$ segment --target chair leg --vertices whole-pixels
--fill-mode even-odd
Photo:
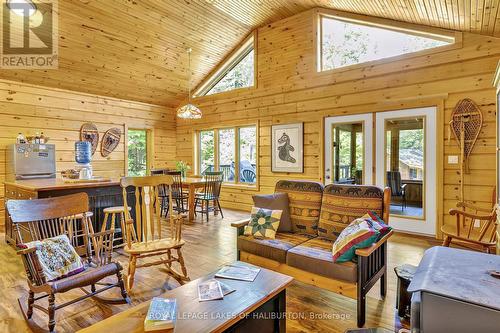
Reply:
[[[48,311],[49,319],[48,324],[49,332],[55,332],[54,329],[56,324],[55,317],[55,296],[54,294],[50,294],[48,298],[49,305],[48,306]]]
[[[33,314],[34,296],[35,295],[34,292],[30,291],[29,292],[28,303],[28,307],[27,314],[26,314],[28,319],[31,319]]]
[[[445,247],[449,247],[451,243],[451,237],[447,236],[446,235],[442,245]]]
[[[358,285],[357,309],[357,324],[358,328],[360,328],[364,326],[366,313],[365,314],[366,308],[366,296],[362,289],[362,287]]]
[[[134,277],[136,268],[136,263],[137,259],[135,255],[131,255],[130,259],[129,260],[128,272],[127,279],[127,288],[129,292],[132,289],[134,281]]]
[[[208,199],[205,203],[206,205],[205,209],[206,207],[206,212],[207,224],[209,221],[209,201]]]
[[[117,276],[118,284],[120,288],[122,298],[128,303],[130,303],[130,298],[129,300],[128,294],[125,287],[121,271],[119,271],[118,273],[117,271]]]
[[[217,201],[218,209],[220,213],[222,218],[224,218],[224,217],[221,207],[219,200],[218,198]]]
[[[381,276],[380,281],[380,293],[383,298],[386,296],[387,286],[387,271],[385,270],[384,274]]]
[[[176,250],[178,258],[178,261],[180,265],[182,273],[185,278],[189,279],[187,275],[187,271],[182,254],[181,249],[180,248],[176,249]]]

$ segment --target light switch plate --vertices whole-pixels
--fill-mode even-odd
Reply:
[[[448,164],[458,164],[459,158],[457,155],[449,155],[448,158]]]
[[[478,228],[482,225],[480,225],[480,221],[479,219],[475,219],[474,222],[474,228]]]

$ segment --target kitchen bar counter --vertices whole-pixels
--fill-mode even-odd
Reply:
[[[98,182],[66,183],[63,179],[57,178],[51,178],[49,179],[36,179],[8,181],[4,182],[5,190],[5,200],[30,200],[40,198],[46,198],[71,194],[81,192],[87,193],[89,197],[89,211],[93,213],[93,222],[94,230],[100,230],[104,217],[103,209],[112,206],[123,206],[123,200],[122,190],[120,186],[119,180],[104,181]],[[6,209],[5,215],[6,231],[6,241],[12,245],[15,245],[16,235]],[[128,193],[128,201],[132,208],[131,215],[135,219],[135,198],[133,194]]]

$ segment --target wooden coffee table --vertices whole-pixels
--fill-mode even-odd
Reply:
[[[214,332],[250,332],[254,333],[277,332],[284,333],[286,329],[286,287],[293,281],[292,277],[262,268],[253,282],[240,281],[227,279],[219,279],[228,285],[236,289],[233,293],[226,295],[223,300],[218,300],[203,302],[199,302],[197,287],[200,282],[212,278],[218,270],[161,295],[160,297],[171,298],[176,298],[178,307],[178,318],[173,332],[177,333]],[[143,332],[144,320],[149,307],[150,301],[140,304],[79,331],[80,333],[107,332],[117,333],[122,332]],[[234,265],[251,265],[241,262],[235,262]]]

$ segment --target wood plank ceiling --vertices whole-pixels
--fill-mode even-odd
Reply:
[[[221,61],[227,53],[255,27],[284,18],[314,7],[323,7],[415,23],[500,37],[500,0],[283,0],[75,0],[59,2],[59,46],[60,53],[59,70],[0,70],[0,78],[96,94],[169,106],[176,106],[187,96],[187,62],[186,47],[192,47],[193,81],[195,85]]]

